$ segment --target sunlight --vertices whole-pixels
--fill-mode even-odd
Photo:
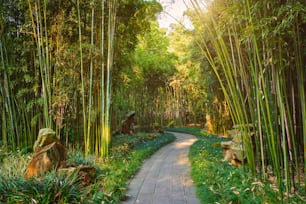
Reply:
[[[187,153],[182,152],[178,155],[177,159],[176,164],[182,166],[190,166],[190,163],[188,157],[186,157],[186,155]]]
[[[196,141],[196,139],[188,139],[190,140],[186,140],[185,142],[180,142],[175,144],[175,147],[179,149],[185,148],[188,147]]]
[[[190,29],[190,30],[194,29],[194,28],[191,21],[190,21],[189,17],[184,14],[188,7],[186,7],[190,4],[190,0],[158,0],[161,5],[163,6],[163,10],[159,16],[158,17],[158,21],[161,28],[166,28],[171,31],[171,25],[174,24],[179,24],[183,25],[186,29]]]

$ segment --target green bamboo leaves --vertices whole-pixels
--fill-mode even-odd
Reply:
[[[36,0],[33,6],[30,0],[28,0],[28,4],[31,18],[33,33],[36,45],[39,65],[40,74],[42,90],[42,97],[44,101],[43,104],[43,111],[45,127],[52,128],[51,107],[52,102],[51,83],[51,72],[49,56],[50,55],[49,50],[48,31],[47,20],[46,11],[47,13],[46,6],[47,2],[44,0],[42,4],[40,0]],[[34,7],[34,11],[32,10],[32,6]]]
[[[263,178],[267,178],[269,174],[267,167],[272,167],[273,174],[277,176],[277,180],[281,195],[285,190],[288,195],[297,187],[296,181],[302,182],[300,173],[301,165],[305,165],[305,139],[305,64],[305,53],[301,52],[301,46],[305,40],[300,37],[305,30],[301,29],[306,23],[301,16],[305,15],[305,5],[298,1],[288,1],[284,3],[267,0],[261,1],[253,1],[249,0],[239,1],[234,0],[228,1],[216,1],[209,6],[208,10],[204,12],[199,1],[193,0],[192,5],[203,27],[198,43],[210,65],[218,78],[230,109],[233,122],[240,125],[240,129],[243,133],[244,145],[248,165],[253,173],[261,173]]]
[[[111,129],[117,129],[123,116],[132,102],[125,100],[123,109],[119,103],[112,107],[112,94],[116,100],[119,87],[122,94],[126,93],[125,86],[118,77],[123,73],[122,69],[132,69],[131,60],[128,56],[132,53],[137,43],[137,36],[146,32],[148,22],[155,18],[155,13],[159,12],[162,7],[155,1],[122,1],[90,0],[59,1],[31,0],[22,1],[13,0],[2,2],[0,11],[1,25],[0,31],[3,57],[1,61],[0,77],[1,117],[0,125],[1,129],[0,140],[4,140],[0,145],[12,150],[21,149],[30,149],[37,136],[37,132],[40,128],[51,127],[61,136],[66,145],[83,146],[87,155],[94,152],[102,156],[106,156],[111,140]],[[118,58],[114,59],[114,49]],[[111,121],[111,115],[115,115],[115,119]],[[115,34],[117,26],[119,31]],[[115,44],[115,40],[120,42]],[[139,95],[140,100],[143,95]]]

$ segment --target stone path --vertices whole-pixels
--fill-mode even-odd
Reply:
[[[135,176],[130,183],[128,192],[127,193],[128,197],[126,201],[122,202],[124,204],[200,204],[200,202],[196,196],[195,189],[193,185],[193,182],[190,177],[190,165],[188,156],[189,148],[197,139],[193,136],[188,134],[178,133],[173,133],[177,138],[177,140],[159,150],[147,160],[146,160],[141,169]]]

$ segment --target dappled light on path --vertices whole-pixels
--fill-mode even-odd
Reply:
[[[190,177],[190,164],[188,156],[190,146],[197,140],[191,135],[179,133],[173,133],[178,139],[174,142],[164,147],[157,152],[149,159],[144,163],[141,169],[138,173],[132,180],[129,186],[129,190],[127,193],[128,199],[122,203],[156,204],[178,204],[182,203],[187,204],[198,204],[200,202],[196,196],[192,180]]]
[[[178,142],[175,143],[175,147],[180,149],[183,148],[187,148],[185,147],[189,148],[196,140],[197,139],[187,139],[189,140],[185,140]]]

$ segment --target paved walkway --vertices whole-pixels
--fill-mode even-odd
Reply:
[[[200,202],[196,196],[194,187],[193,186],[193,182],[190,177],[190,164],[188,156],[189,148],[197,139],[193,136],[188,134],[178,133],[173,133],[177,138],[177,140],[159,150],[147,160],[145,162],[140,170],[131,181],[127,195],[129,195],[128,199],[122,203],[125,204],[196,204],[200,204]]]

